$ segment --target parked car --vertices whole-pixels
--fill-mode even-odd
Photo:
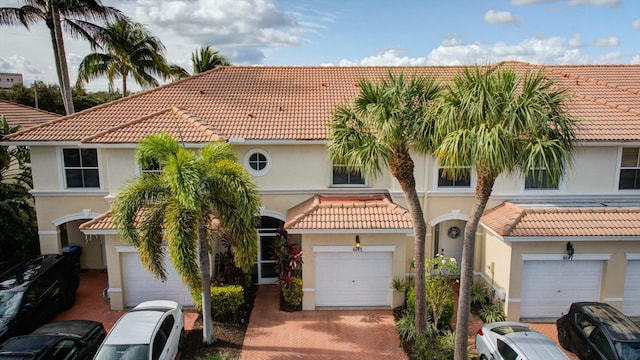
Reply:
[[[480,360],[558,360],[569,360],[568,356],[548,338],[542,334],[532,329],[527,324],[516,322],[497,322],[486,324],[480,328],[475,337],[475,346]]]
[[[0,276],[0,343],[12,336],[28,334],[60,312],[69,308],[75,303],[76,293],[79,283],[79,276],[74,264],[64,255],[41,255],[14,266]]]
[[[605,303],[593,302],[578,302],[571,305],[568,313],[556,321],[559,344],[564,348],[574,353],[582,360],[640,360],[640,326],[627,317],[620,311]]]
[[[45,360],[53,359],[78,360],[91,360],[105,337],[106,333],[102,323],[88,320],[71,320],[47,324],[42,326],[29,335],[24,335],[10,338],[0,345],[0,359],[22,359]]]
[[[149,359],[160,360],[174,360],[180,352],[184,335],[184,315],[181,306],[173,301],[157,300],[142,303],[123,315],[116,323],[107,336],[94,358],[96,360],[109,360],[128,359],[145,360]]]

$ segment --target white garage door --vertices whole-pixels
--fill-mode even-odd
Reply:
[[[640,260],[629,260],[627,263],[627,267],[624,292],[624,301],[622,310],[626,315],[635,317],[640,316]]]
[[[556,318],[567,312],[571,303],[579,301],[598,301],[602,274],[602,261],[581,261],[575,260],[559,261],[524,261],[520,318]]]
[[[134,306],[144,301],[153,300],[172,300],[177,302],[184,306],[193,306],[193,300],[188,287],[183,282],[181,278],[167,257],[165,265],[167,272],[167,280],[164,282],[155,279],[152,274],[145,269],[141,263],[136,252],[121,252],[123,281],[123,287],[125,306],[129,307]]]
[[[360,253],[354,252],[327,252],[325,253],[316,253],[315,258],[316,290],[316,306],[341,307],[388,306],[392,306],[392,252],[364,252]]]

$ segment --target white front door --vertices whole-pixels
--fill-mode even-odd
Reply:
[[[521,299],[520,308],[520,318],[559,318],[563,313],[567,313],[571,303],[581,301],[598,301],[600,296],[600,289],[603,262],[595,260],[584,261],[580,260],[531,260],[524,261],[523,270]]]
[[[638,317],[640,316],[640,260],[628,260],[625,280],[624,295],[624,301],[622,310],[627,316]]]
[[[321,252],[315,254],[315,286],[316,306],[321,307],[386,307],[392,305],[392,252],[348,252]]]

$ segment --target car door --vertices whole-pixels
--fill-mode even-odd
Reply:
[[[616,360],[616,356],[614,351],[606,337],[603,332],[599,329],[595,329],[591,334],[589,339],[591,344],[592,349],[595,349],[593,359],[597,359]]]
[[[590,338],[591,334],[596,330],[596,325],[594,321],[582,313],[575,313],[574,325],[570,327],[570,336],[573,343],[573,350],[580,359],[587,360],[599,360],[600,358],[594,349]]]
[[[177,344],[174,346],[173,334],[172,329],[175,322],[174,315],[168,314],[162,321],[161,325],[159,327],[157,332],[154,337],[152,344],[152,360],[173,360],[177,355]]]
[[[80,343],[73,339],[61,338],[48,352],[43,358],[49,360],[69,360],[82,359],[78,357],[78,352],[80,348]]]

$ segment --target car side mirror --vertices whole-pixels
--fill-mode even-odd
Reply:
[[[33,308],[35,306],[31,303],[27,303],[26,305],[25,303],[23,310],[29,310]]]

